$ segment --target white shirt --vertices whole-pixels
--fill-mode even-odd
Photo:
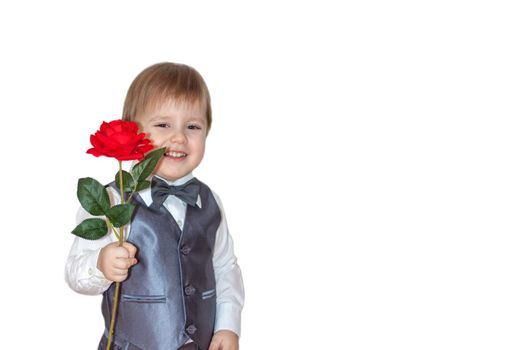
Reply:
[[[240,335],[241,316],[244,300],[244,291],[241,271],[237,263],[233,248],[233,242],[229,233],[223,207],[219,197],[212,191],[221,213],[221,221],[216,233],[213,261],[216,283],[216,305],[215,332],[222,330],[230,330]],[[108,244],[118,241],[114,234],[111,233],[97,240],[88,240],[76,237],[71,248],[66,265],[66,281],[72,289],[81,294],[94,295],[101,294],[109,288],[112,282],[106,279],[101,271],[97,267],[97,262],[100,250]],[[186,214],[187,204],[175,196],[169,195],[163,204],[176,220],[182,231]],[[138,193],[148,207],[152,202],[151,189],[147,188]],[[167,181],[170,185],[182,185],[194,177],[191,173],[173,182]],[[76,218],[78,224],[91,215],[81,207]],[[118,203],[120,198],[118,194],[113,188],[109,187],[109,193],[112,203]],[[126,236],[130,231],[130,225],[126,225]],[[201,206],[200,195],[196,205]]]

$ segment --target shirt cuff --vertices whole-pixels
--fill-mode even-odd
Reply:
[[[97,249],[99,250],[92,251],[89,255],[86,262],[87,274],[88,278],[92,284],[98,287],[107,288],[113,282],[106,279],[104,275],[97,267],[97,263],[99,255],[101,249]]]
[[[228,330],[232,331],[239,336],[241,331],[241,309],[230,303],[222,303],[217,305],[216,310],[216,315],[214,332],[221,330]]]

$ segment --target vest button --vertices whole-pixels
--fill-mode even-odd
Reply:
[[[193,286],[190,285],[184,288],[186,289],[184,290],[186,295],[189,296],[194,294],[196,290],[195,289]]]
[[[196,329],[195,325],[192,324],[190,325],[186,328],[187,333],[191,335],[192,335],[197,331],[197,327]]]
[[[190,253],[191,249],[190,247],[189,249],[189,247],[185,245],[185,247],[184,245],[181,249],[181,253],[184,255],[188,255]]]

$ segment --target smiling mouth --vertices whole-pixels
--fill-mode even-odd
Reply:
[[[187,155],[187,154],[183,152],[173,151],[169,151],[171,152],[167,152],[164,154],[165,156],[177,159],[185,158]]]

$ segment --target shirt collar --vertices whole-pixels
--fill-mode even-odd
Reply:
[[[190,173],[176,180],[172,181],[164,179],[162,177],[155,175],[158,178],[164,181],[170,185],[177,186],[183,185],[195,177],[192,175],[194,174]],[[143,200],[148,207],[152,204],[151,187],[147,187],[147,188],[139,192],[140,195]],[[199,193],[198,198],[196,204],[199,208],[202,208],[202,204],[200,195]]]

